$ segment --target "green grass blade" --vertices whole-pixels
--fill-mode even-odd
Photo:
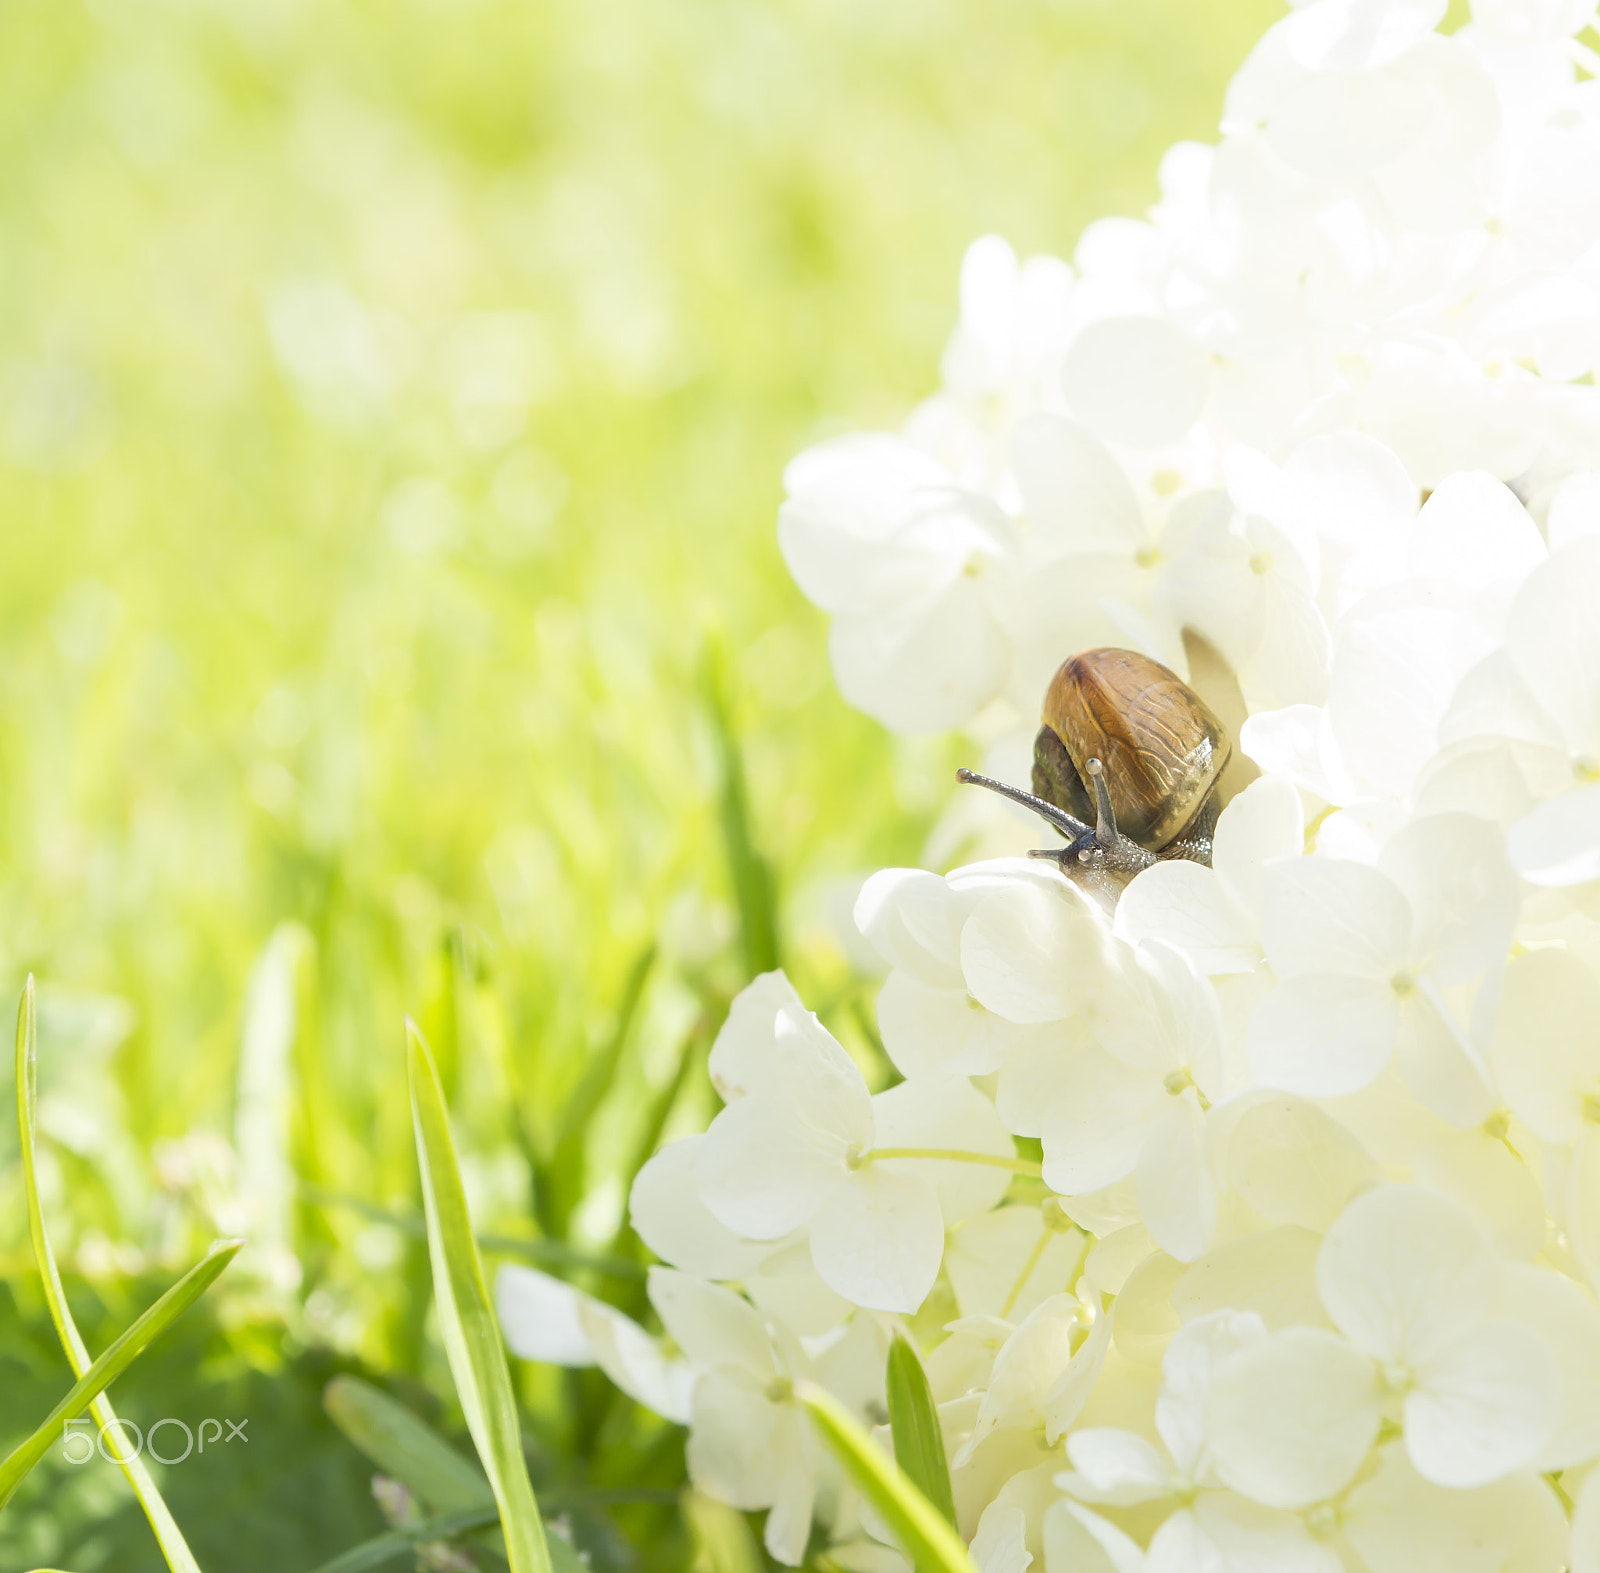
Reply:
[[[0,1464],[0,1507],[4,1506],[22,1480],[48,1450],[66,1422],[83,1414],[97,1396],[130,1366],[143,1350],[197,1300],[224,1270],[245,1242],[241,1240],[219,1241],[207,1257],[195,1265],[127,1329],[91,1365],[29,1438]]]
[[[603,1047],[589,1057],[583,1074],[562,1112],[561,1132],[548,1162],[541,1166],[547,1200],[544,1219],[548,1233],[559,1238],[568,1234],[571,1217],[582,1196],[587,1168],[587,1144],[595,1115],[607,1093],[613,1089],[657,955],[653,942],[643,949],[630,968],[614,1026]]]
[[[780,966],[780,948],[776,889],[772,868],[756,847],[752,831],[748,788],[739,741],[734,732],[724,683],[726,664],[721,649],[714,646],[708,658],[706,688],[718,746],[721,772],[719,820],[739,917],[745,968],[749,978]]]
[[[408,1077],[436,1300],[446,1351],[465,1417],[499,1507],[511,1573],[551,1573],[551,1558],[521,1448],[520,1429],[506,1358],[472,1232],[442,1090],[429,1050],[414,1024],[408,1022]]]
[[[904,1474],[953,1527],[957,1523],[952,1488],[940,1423],[925,1372],[912,1344],[898,1331],[892,1341],[887,1363],[887,1397],[895,1460]]]
[[[883,1519],[920,1573],[975,1573],[967,1550],[955,1528],[892,1460],[875,1445],[866,1431],[831,1393],[811,1382],[796,1385],[796,1396],[809,1415],[821,1437]]]
[[[22,1170],[32,1244],[51,1316],[75,1377],[81,1377],[93,1364],[71,1313],[46,1231],[38,1189],[35,1152],[37,1044],[37,1010],[35,980],[28,975],[19,1006],[15,1048],[17,1096]],[[121,1444],[114,1444],[120,1466],[138,1498],[171,1573],[200,1573],[199,1566],[141,1458]],[[118,1416],[104,1393],[94,1400],[90,1409],[101,1431],[117,1425]]]
[[[343,1434],[383,1473],[399,1481],[430,1511],[440,1514],[467,1512],[494,1505],[494,1496],[487,1478],[478,1463],[466,1458],[419,1417],[380,1389],[355,1377],[343,1375],[330,1380],[324,1394],[324,1408]]]

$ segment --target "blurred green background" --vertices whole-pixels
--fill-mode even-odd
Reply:
[[[480,1227],[532,1241],[543,1264],[644,1315],[640,1280],[573,1267],[560,1246],[644,1261],[622,1218],[628,1179],[658,1141],[710,1117],[702,1058],[729,996],[778,958],[844,1041],[872,1064],[871,997],[845,936],[853,880],[875,865],[915,860],[951,782],[952,744],[895,740],[841,704],[827,671],[824,622],[790,586],[773,538],[782,464],[804,443],[842,428],[893,424],[934,384],[964,246],[984,230],[1065,255],[1091,217],[1142,210],[1169,142],[1213,135],[1224,81],[1281,7],[1272,0],[344,0],[7,0],[0,33],[0,985],[39,975],[47,1217],[91,1348],[100,1348],[219,1232],[253,1239],[224,1281],[112,1395],[137,1420],[249,1414],[250,1440],[158,1474],[208,1568],[307,1569],[382,1528],[367,1465],[322,1415],[322,1383],[358,1369],[461,1437],[431,1322],[404,1077],[403,1013],[429,1030],[453,1099]],[[534,1477],[600,1568],[686,1567],[698,1554],[670,1499],[683,1480],[681,1437],[587,1377],[521,1368]],[[160,1558],[118,1472],[53,1460],[0,1518],[0,1568],[156,1569]],[[31,1268],[10,1117],[0,1131],[0,1446],[31,1428],[69,1382]]]

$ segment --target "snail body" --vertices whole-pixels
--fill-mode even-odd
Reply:
[[[1181,858],[1210,865],[1212,833],[1219,808],[1217,786],[1233,750],[1227,730],[1196,692],[1166,666],[1134,651],[1097,647],[1069,657],[1056,672],[1045,695],[1041,727],[1035,742],[1031,794],[962,770],[960,779],[993,789],[1033,809],[1067,839],[1066,847],[1029,854],[1057,861],[1065,874],[1111,900],[1134,875],[1159,860]]]

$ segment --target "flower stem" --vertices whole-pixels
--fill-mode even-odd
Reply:
[[[1014,1283],[1000,1312],[1001,1318],[1009,1318],[1023,1290],[1039,1263],[1050,1240],[1058,1232],[1047,1225],[1041,1232],[1040,1237]]]
[[[871,1160],[890,1159],[942,1160],[970,1163],[999,1168],[1036,1178],[1042,1178],[1042,1166],[1038,1163],[1021,1158],[951,1149],[929,1148],[898,1148],[872,1148],[866,1156]]]

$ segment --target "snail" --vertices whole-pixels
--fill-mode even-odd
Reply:
[[[957,779],[997,792],[1035,811],[1067,840],[1064,848],[1030,851],[1029,856],[1056,861],[1065,875],[1110,900],[1137,874],[1160,860],[1185,859],[1210,866],[1214,826],[1222,803],[1218,787],[1233,752],[1228,730],[1197,692],[1164,665],[1134,651],[1097,647],[1069,657],[1057,671],[1045,695],[1041,728],[1035,741],[1031,793],[964,769]]]

